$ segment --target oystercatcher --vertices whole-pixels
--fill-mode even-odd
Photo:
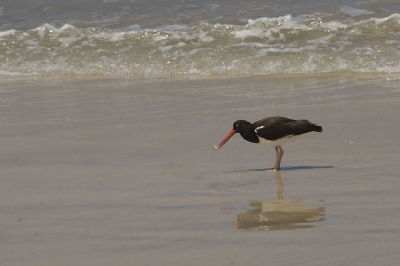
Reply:
[[[213,146],[217,149],[221,148],[235,133],[239,133],[246,140],[253,143],[262,143],[267,144],[275,148],[276,154],[276,160],[274,168],[271,170],[276,171],[280,169],[280,165],[284,152],[281,146],[286,142],[293,141],[299,136],[306,133],[314,131],[317,132],[323,132],[322,127],[315,124],[307,120],[296,120],[278,116],[276,117],[268,117],[251,124],[250,122],[243,120],[238,120],[233,123],[233,128],[230,132],[221,142],[218,146]]]

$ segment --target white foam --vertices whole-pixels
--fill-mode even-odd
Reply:
[[[59,30],[60,31],[62,31],[75,29],[77,28],[72,25],[68,24],[64,24]]]
[[[0,65],[1,73],[71,74],[144,75],[174,74],[203,75],[257,75],[287,73],[317,73],[337,71],[368,72],[399,72],[400,46],[399,13],[379,19],[371,18],[357,21],[351,20],[336,21],[322,20],[314,15],[305,15],[297,17],[285,16],[274,18],[262,18],[251,20],[245,25],[215,24],[203,23],[191,27],[179,25],[162,30],[150,30],[126,31],[95,28],[79,28],[66,24],[60,28],[47,24],[25,32],[12,30],[1,32],[0,36],[3,46],[0,56],[4,64]],[[368,32],[374,32],[365,38]],[[376,26],[385,22],[384,26]]]
[[[166,25],[162,26],[156,28],[157,31],[187,31],[191,29],[192,28],[188,25],[184,24],[174,24],[170,25]]]
[[[168,39],[168,37],[163,35],[157,35],[159,36],[154,36],[153,38],[154,42],[157,42]]]
[[[355,16],[366,15],[374,14],[376,12],[369,11],[348,6],[344,6],[340,8],[340,10],[341,12],[351,16]]]
[[[322,28],[324,28],[335,32],[341,29],[346,29],[348,26],[340,22],[336,21],[331,21],[333,22],[321,23],[320,26]]]
[[[42,25],[33,29],[32,31],[36,31],[40,32],[47,31],[57,31],[59,30],[50,24],[46,23]]]
[[[0,38],[8,36],[13,34],[17,31],[13,29],[9,30],[1,32],[0,33]]]
[[[395,19],[398,23],[400,20],[400,14],[396,13],[393,14],[387,17],[383,18],[375,18],[371,20],[373,20],[377,23],[375,24],[380,24],[389,20]]]

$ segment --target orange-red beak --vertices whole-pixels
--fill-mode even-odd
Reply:
[[[228,135],[224,138],[218,146],[215,145],[215,147],[214,145],[215,149],[218,149],[224,145],[236,132],[235,130],[231,130]]]

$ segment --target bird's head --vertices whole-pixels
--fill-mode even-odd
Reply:
[[[239,133],[242,134],[248,130],[251,129],[251,123],[247,121],[243,120],[238,120],[233,123],[233,128],[228,134],[221,142],[218,146],[214,145],[215,149],[218,149],[222,147],[235,133]]]
[[[243,133],[251,129],[251,123],[245,120],[238,120],[233,123],[233,131],[234,129],[236,133]]]

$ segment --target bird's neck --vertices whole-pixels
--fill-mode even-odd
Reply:
[[[250,142],[254,143],[258,143],[260,142],[259,138],[253,129],[252,130],[251,124],[242,132],[240,132],[240,134],[243,138],[244,139]]]

